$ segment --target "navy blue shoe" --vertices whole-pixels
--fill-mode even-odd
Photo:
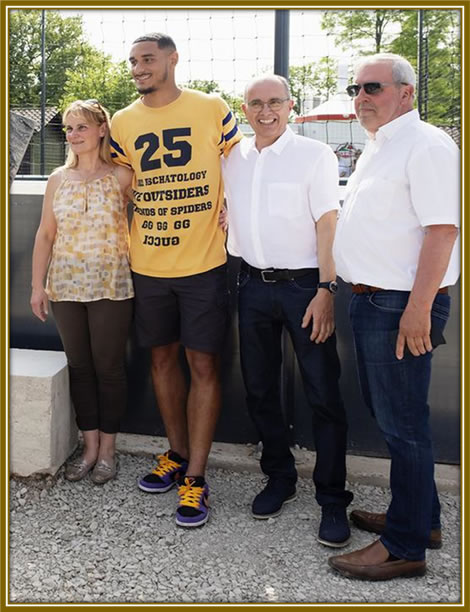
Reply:
[[[350,529],[345,506],[338,504],[328,504],[321,507],[322,515],[319,529],[318,540],[321,544],[331,547],[338,548],[345,546],[349,543],[350,537]]]
[[[284,504],[296,499],[296,489],[295,484],[284,480],[274,479],[270,478],[266,486],[254,499],[252,505],[252,516],[257,519],[266,519],[278,516],[282,511]]]

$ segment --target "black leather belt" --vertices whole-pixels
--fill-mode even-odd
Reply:
[[[290,269],[276,269],[272,268],[264,269],[259,269],[251,266],[243,260],[241,264],[241,269],[249,274],[253,278],[257,278],[269,283],[285,280],[290,280],[313,272],[318,270],[314,268]]]

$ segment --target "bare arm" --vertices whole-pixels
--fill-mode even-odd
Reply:
[[[32,291],[30,303],[33,312],[43,323],[46,319],[48,314],[48,299],[44,287],[44,282],[50,260],[52,248],[56,233],[56,220],[53,211],[53,200],[55,192],[61,181],[61,172],[55,172],[49,178],[47,184],[43,202],[42,214],[39,227],[36,234],[32,259]]]
[[[116,165],[115,170],[115,175],[119,183],[123,200],[124,205],[126,206],[129,200],[132,200],[131,187],[134,171],[128,168],[128,167]]]
[[[400,320],[399,331],[396,347],[396,358],[402,360],[406,344],[414,357],[432,350],[432,346],[430,338],[431,322],[431,310],[434,299],[447,269],[453,246],[458,234],[458,229],[452,225],[435,225],[427,227],[419,259],[415,281],[405,310]]]
[[[309,304],[305,312],[302,322],[302,327],[305,328],[312,322],[312,332],[309,338],[317,343],[326,341],[332,334],[335,328],[334,317],[334,307],[333,296],[327,289],[319,289],[314,297]],[[336,274],[335,265],[332,254],[332,248],[337,219],[337,210],[332,210],[324,214],[316,223],[317,245],[317,254],[319,266],[320,278],[320,282],[332,281],[336,279]]]

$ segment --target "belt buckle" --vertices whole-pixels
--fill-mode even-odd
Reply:
[[[274,270],[272,267],[271,269],[267,269],[263,270],[260,271],[261,277],[264,283],[274,283],[277,281],[274,279],[268,279],[265,277],[265,273],[270,273],[274,272]]]

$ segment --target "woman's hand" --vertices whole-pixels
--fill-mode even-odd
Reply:
[[[46,293],[43,287],[37,289],[33,288],[30,302],[32,310],[35,316],[37,316],[42,322],[46,321],[48,313],[48,298]]]

